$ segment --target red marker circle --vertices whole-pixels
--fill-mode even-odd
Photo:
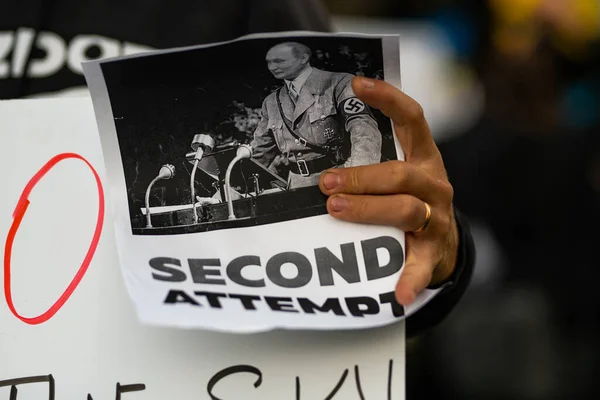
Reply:
[[[52,318],[64,305],[69,298],[74,292],[85,274],[96,250],[102,231],[104,216],[104,193],[101,181],[96,171],[93,167],[86,159],[79,155],[74,153],[63,153],[57,155],[48,161],[30,180],[21,194],[13,215],[13,222],[9,230],[5,245],[4,262],[4,287],[6,303],[15,317],[28,324],[35,325],[43,323]],[[28,196],[37,184],[56,164],[65,159],[79,159],[86,163],[93,173],[97,183],[99,203],[98,215],[94,234],[90,245],[83,261],[75,276],[68,286],[56,302],[45,312],[39,316],[30,318],[21,316],[16,310],[13,303],[11,289],[11,256],[12,248],[15,237],[29,204]]]

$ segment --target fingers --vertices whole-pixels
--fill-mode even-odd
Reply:
[[[288,166],[289,164],[289,159],[284,155],[276,155],[271,164],[271,168],[279,168],[283,166]]]
[[[281,155],[276,155],[272,162],[272,165],[276,166],[280,166],[283,162],[283,156]]]
[[[411,304],[415,301],[417,295],[420,293],[430,284],[435,265],[435,263],[431,258],[432,251],[424,251],[424,243],[417,244],[415,239],[411,241],[415,243],[406,244],[409,249],[404,268],[396,285],[395,295],[398,302],[405,306]],[[407,242],[411,239],[408,237]]]
[[[327,202],[327,208],[330,215],[341,220],[351,222],[392,226],[396,227],[403,231],[408,232],[414,231],[420,228],[425,223],[426,213],[426,208],[424,202],[413,196],[401,194],[386,196],[358,195],[340,195],[331,196]]]
[[[353,90],[357,96],[371,106],[380,110],[394,122],[403,149],[413,158],[426,159],[435,157],[439,154],[425,118],[423,109],[419,103],[392,85],[384,81],[359,77],[355,77],[352,82]]]
[[[424,112],[419,103],[392,85],[384,81],[362,77],[357,77],[353,79],[352,86],[356,95],[373,107],[379,109],[387,116],[400,126],[409,125],[414,125],[426,128],[426,121],[424,117]]]
[[[451,201],[453,195],[451,186],[434,178],[420,167],[401,161],[391,161],[367,166],[348,168],[337,168],[326,171],[320,178],[319,187],[324,194],[331,195],[338,193],[379,195],[384,194],[410,194],[431,204]]]
[[[320,176],[319,187],[323,193],[330,196],[327,202],[327,210],[332,217],[351,222],[395,226],[406,233],[406,263],[396,286],[396,297],[399,303],[408,305],[414,302],[418,294],[434,281],[441,282],[453,271],[458,245],[456,222],[452,214],[453,189],[449,182],[441,155],[433,139],[422,108],[417,102],[390,84],[383,81],[359,77],[354,77],[352,84],[355,95],[375,109],[379,110],[393,121],[394,129],[405,155],[405,161],[395,161],[359,167],[330,169]],[[427,203],[432,207],[431,219],[426,228],[417,233],[427,219]]]

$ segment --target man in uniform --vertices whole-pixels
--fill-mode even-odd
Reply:
[[[318,185],[319,177],[324,170],[334,167],[349,167],[380,163],[382,138],[375,119],[367,105],[356,97],[351,86],[353,74],[324,71],[310,66],[311,50],[306,46],[296,42],[285,42],[274,46],[267,53],[266,60],[269,70],[276,78],[284,80],[284,84],[263,101],[261,119],[252,140],[253,159],[280,175],[282,170],[288,171],[288,189]]]

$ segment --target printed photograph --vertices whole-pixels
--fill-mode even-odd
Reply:
[[[382,38],[331,36],[288,36],[245,39],[212,46],[187,49],[104,62],[101,66],[108,93],[124,170],[132,232],[138,235],[171,235],[261,225],[326,214],[326,198],[318,188],[319,177],[325,170],[372,164],[398,158],[390,120],[379,111],[370,107],[355,96],[350,83],[355,75],[385,80]]]

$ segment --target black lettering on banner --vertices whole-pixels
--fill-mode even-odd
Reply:
[[[266,268],[266,274],[273,283],[281,287],[288,288],[297,288],[302,287],[309,283],[312,277],[312,267],[310,261],[302,254],[295,252],[286,252],[277,254],[268,260]],[[293,264],[297,269],[298,272],[296,277],[289,279],[284,277],[281,273],[281,267],[288,263]]]
[[[403,264],[404,258],[404,253],[401,244],[395,238],[387,236],[361,241],[362,249],[365,263],[367,278],[369,280],[381,279],[392,275],[400,270]],[[389,263],[384,266],[380,266],[376,250],[382,247],[388,251],[390,258]]]
[[[320,312],[326,312],[333,311],[337,315],[342,316],[346,316],[341,306],[340,302],[338,298],[327,298],[322,306],[317,305],[307,298],[298,298],[297,300],[300,306],[305,313],[309,313],[314,314],[316,310]]]
[[[227,276],[234,282],[240,285],[248,287],[265,287],[265,283],[264,279],[250,280],[242,276],[242,271],[245,267],[253,265],[261,267],[260,257],[256,256],[241,256],[231,261],[228,265],[226,269]]]
[[[380,294],[379,298],[380,298],[381,305],[382,304],[390,303],[394,317],[400,317],[405,315],[405,310],[403,306],[397,302],[394,292],[387,292],[389,293]]]
[[[220,270],[216,269],[207,269],[206,267],[212,266],[213,267],[219,267],[221,264],[219,259],[188,259],[189,266],[192,277],[194,283],[201,284],[215,284],[224,285],[227,283],[222,279],[213,279],[207,277],[210,275],[217,276],[221,276]]]
[[[140,384],[122,385],[118,382],[116,385],[116,395],[115,399],[117,400],[121,400],[121,394],[126,393],[139,391],[143,391],[145,390],[145,386],[144,384]],[[88,400],[93,400],[93,397],[88,392],[87,399]]]
[[[298,311],[293,308],[293,304],[285,304],[283,302],[292,303],[292,298],[275,297],[271,297],[265,296],[264,299],[268,306],[274,311],[293,312],[297,313]]]
[[[345,299],[349,312],[354,316],[358,317],[362,317],[368,314],[373,315],[378,314],[380,310],[379,303],[374,298],[363,296],[365,297],[354,297]]]
[[[329,249],[324,247],[315,249],[316,262],[321,286],[330,286],[334,285],[333,275],[332,271],[337,272],[347,283],[356,283],[360,281],[359,268],[354,243],[341,244],[342,260],[336,257]]]
[[[207,384],[207,392],[212,400],[222,400],[214,395],[213,391],[215,387],[220,381],[229,376],[240,373],[251,373],[257,375],[257,379],[254,384],[254,388],[258,388],[262,383],[263,378],[261,370],[251,365],[234,365],[220,371],[213,375]],[[48,386],[49,400],[55,400],[55,381],[52,375],[34,376],[0,381],[0,388],[9,386],[11,387],[9,400],[18,400],[18,390],[16,386],[30,384],[48,382]],[[146,390],[146,384],[135,384],[123,385],[116,383],[116,400],[122,400],[122,394],[133,392],[137,392]],[[324,400],[332,400],[344,384],[350,370],[345,369],[342,375],[333,389]],[[392,400],[393,363],[393,359],[390,359],[388,365],[387,394],[387,399]],[[358,365],[354,365],[354,369],[356,388],[358,394],[361,400],[365,400],[360,378]],[[300,377],[296,376],[295,380],[296,386],[296,400],[300,400],[301,390],[301,382]],[[87,400],[93,400],[92,394],[87,393]]]
[[[55,400],[55,381],[52,375],[51,375],[34,376],[22,378],[13,379],[5,380],[0,381],[0,388],[10,386],[11,388],[9,400],[17,400],[18,391],[17,386],[20,385],[48,382],[48,386],[49,400]]]
[[[347,377],[349,370],[347,369],[346,368],[340,379],[336,385],[330,393],[325,399],[326,400],[331,400],[340,389],[343,385]],[[299,377],[296,377],[296,400],[300,400],[300,391],[301,393],[300,385],[300,381]]]
[[[355,375],[355,379],[358,395],[359,393],[360,400],[365,400],[365,398],[362,390],[360,378],[359,373],[359,369],[358,365],[355,365],[354,369]]]
[[[218,382],[228,376],[238,373],[252,373],[258,376],[258,377],[254,385],[255,388],[259,387],[262,383],[262,372],[257,368],[252,366],[246,365],[236,365],[231,367],[226,368],[215,374],[209,381],[207,385],[207,392],[211,398],[211,400],[223,400],[213,395],[213,389]]]
[[[242,302],[242,304],[246,310],[256,310],[256,308],[254,304],[254,301],[260,301],[260,297],[258,296],[247,295],[229,294],[228,296],[229,298],[238,299]]]
[[[181,263],[179,259],[164,257],[158,257],[152,258],[149,262],[150,268],[164,273],[168,275],[161,275],[153,272],[152,277],[156,280],[170,282],[182,282],[187,279],[186,275],[182,270],[175,268],[167,266],[168,264],[175,265],[181,268]]]
[[[116,400],[121,400],[121,394],[126,393],[139,391],[143,391],[145,390],[145,386],[144,384],[140,384],[122,385],[119,383],[117,383],[116,388]]]
[[[197,302],[184,291],[178,290],[170,290],[163,304],[173,304],[186,303],[190,304],[194,306],[202,306]]]
[[[209,305],[213,308],[222,308],[222,306],[219,299],[220,297],[225,298],[227,298],[227,294],[221,293],[215,293],[209,292],[197,291],[193,293],[198,296],[204,296],[207,298]]]
[[[393,365],[393,361],[394,360],[390,359],[388,369],[388,400],[392,400],[392,381]]]

